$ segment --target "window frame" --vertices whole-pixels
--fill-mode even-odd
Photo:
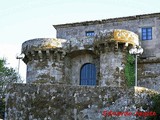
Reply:
[[[92,86],[98,85],[97,84],[97,74],[96,65],[92,63],[86,63],[82,65],[80,69],[80,78],[79,85]]]
[[[148,40],[152,40],[153,38],[153,36],[152,31],[153,31],[152,27],[144,27],[142,28],[141,29],[141,39],[144,41]]]
[[[95,32],[93,31],[86,31],[85,34],[86,37],[94,37],[95,36]]]

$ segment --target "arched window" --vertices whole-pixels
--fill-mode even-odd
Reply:
[[[81,69],[80,74],[80,85],[96,85],[96,68],[94,64],[88,63],[86,64],[84,64]]]

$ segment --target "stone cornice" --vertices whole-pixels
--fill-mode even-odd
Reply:
[[[73,23],[68,23],[64,24],[54,25],[52,26],[56,29],[61,28],[73,27],[80,26],[85,26],[98,24],[102,24],[112,22],[119,22],[133,20],[142,19],[156,17],[160,17],[160,13],[153,13],[151,14],[147,14],[139,15],[124,17],[112,18],[100,20],[90,21],[79,22]]]
[[[153,63],[151,64],[156,63],[160,63],[160,58],[157,58],[153,59],[140,59],[138,60],[138,64],[150,64]]]

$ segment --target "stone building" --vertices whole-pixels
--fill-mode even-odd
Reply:
[[[112,119],[117,120],[128,120],[145,119],[144,116],[134,115],[142,111],[143,113],[148,111],[152,104],[152,98],[160,92],[160,32],[160,13],[156,13],[152,14],[140,15],[118,18],[108,19],[97,21],[91,21],[76,23],[56,25],[53,25],[57,32],[57,39],[49,38],[41,38],[25,41],[22,45],[22,53],[26,55],[23,60],[27,66],[27,84],[13,84],[8,87],[6,97],[6,106],[5,119],[8,120],[85,120],[108,120]],[[142,86],[140,87],[128,88],[126,84],[125,71],[127,60],[128,51],[133,47],[140,47],[141,45],[145,52],[139,57],[138,64],[138,86]],[[116,112],[120,112],[120,117]]]
[[[24,61],[27,65],[27,82],[57,83],[61,84],[78,85],[85,85],[114,86],[124,86],[125,84],[124,69],[126,60],[125,56],[129,49],[134,46],[142,46],[144,52],[142,56],[140,56],[141,60],[139,61],[140,71],[138,76],[140,80],[139,85],[145,86],[149,83],[153,85],[153,88],[158,89],[156,86],[159,79],[160,70],[159,72],[160,44],[159,40],[160,36],[160,13],[155,13],[153,14],[140,15],[125,17],[117,18],[83,22],[57,25],[53,25],[57,32],[57,39],[50,39],[43,38],[30,40],[23,43],[22,47],[22,51],[25,55]],[[149,79],[154,79],[152,81]]]

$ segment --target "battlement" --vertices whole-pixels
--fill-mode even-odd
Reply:
[[[38,39],[34,39],[26,41],[22,44],[22,53],[26,54],[25,55],[25,58],[23,60],[26,64],[29,61],[35,60],[48,59],[54,59],[58,61],[59,59],[63,59],[65,53],[63,49],[62,51],[62,45],[63,41],[59,39],[51,38],[36,38]]]

